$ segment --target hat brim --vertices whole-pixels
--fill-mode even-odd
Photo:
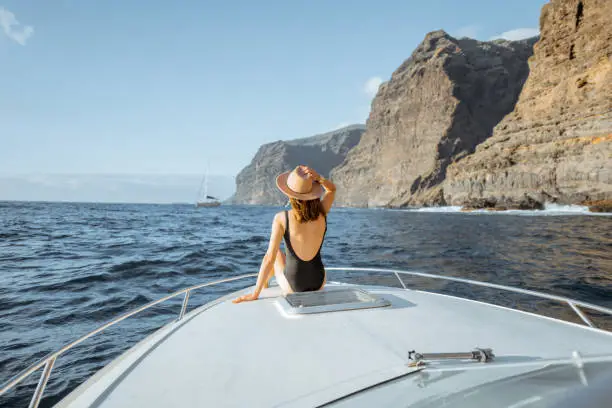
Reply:
[[[288,178],[291,171],[287,171],[277,176],[276,180],[276,184],[280,191],[288,197],[306,201],[311,200],[318,199],[322,196],[323,190],[322,186],[319,183],[315,182],[312,183],[312,190],[308,193],[298,193],[290,189],[287,183]]]

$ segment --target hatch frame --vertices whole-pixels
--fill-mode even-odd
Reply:
[[[284,312],[290,315],[298,315],[324,313],[353,310],[378,308],[391,306],[392,304],[389,300],[371,293],[364,289],[353,286],[341,287],[328,287],[319,291],[301,292],[288,294],[280,298],[278,302]],[[352,296],[362,299],[349,300],[343,299],[342,296]],[[303,301],[310,302],[308,306],[303,305]]]

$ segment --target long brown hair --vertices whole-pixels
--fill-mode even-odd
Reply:
[[[299,223],[303,223],[311,221],[317,220],[321,213],[324,217],[326,215],[322,204],[320,199],[308,200],[301,200],[293,198],[290,198],[291,207],[293,208],[296,218]]]

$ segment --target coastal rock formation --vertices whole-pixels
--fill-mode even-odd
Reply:
[[[340,164],[345,158],[347,154],[359,141],[365,129],[364,125],[353,125],[327,133],[306,138],[284,141],[278,141],[261,146],[250,164],[241,171],[236,178],[236,192],[232,199],[232,204],[253,204],[282,205],[288,200],[276,188],[275,181],[276,177],[280,172],[290,170],[296,166],[302,164],[311,166],[328,178],[331,169]]]
[[[612,199],[612,0],[553,0],[543,7],[540,22],[541,36],[530,63],[531,71],[514,110],[495,128],[493,136],[477,148],[476,153],[450,166],[444,189],[445,200],[451,204],[477,207],[484,202],[497,207],[515,207],[531,203],[557,202],[567,204],[586,204]],[[603,205],[592,205],[598,210],[602,211]]]
[[[392,75],[391,79],[381,86],[372,104],[366,132],[358,146],[350,152],[345,161],[332,172],[332,179],[338,184],[338,204],[352,206],[395,206],[444,204],[441,184],[445,178],[448,165],[460,158],[473,152],[476,146],[491,136],[494,126],[513,109],[528,72],[527,60],[532,54],[534,39],[513,42],[502,40],[482,42],[466,38],[456,39],[441,30],[428,34],[411,56]]]
[[[581,204],[588,206],[590,212],[605,213],[612,213],[612,200],[601,200],[597,201],[586,201]]]

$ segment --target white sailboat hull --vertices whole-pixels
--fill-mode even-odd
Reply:
[[[207,208],[212,207],[218,207],[222,204],[221,203],[216,201],[214,202],[198,202],[196,203],[196,207],[203,207]]]

